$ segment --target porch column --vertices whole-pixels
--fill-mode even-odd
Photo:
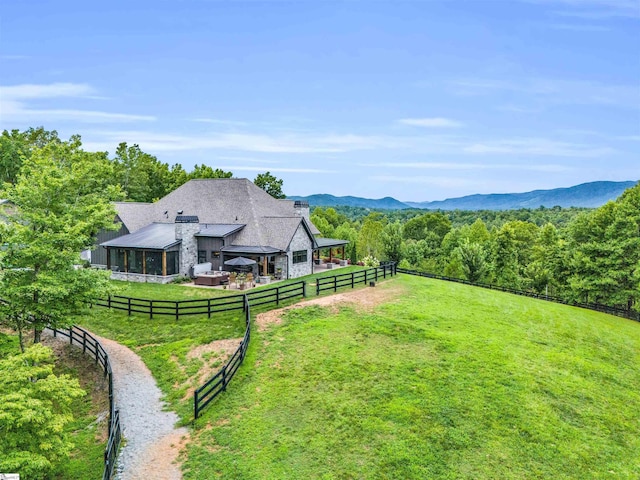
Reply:
[[[268,256],[264,255],[266,256],[263,256],[263,275],[266,276],[268,275]]]
[[[146,274],[146,252],[144,249],[142,252],[142,264],[143,274]]]
[[[163,250],[162,255],[162,275],[165,276],[167,275],[167,260],[166,251]]]
[[[332,263],[332,249],[330,246],[329,251],[329,263]]]
[[[345,245],[343,245],[342,248],[342,260],[345,260]]]
[[[128,250],[125,249],[124,252],[124,268],[125,272],[128,272]]]
[[[106,249],[107,261],[107,270],[111,270],[110,257],[110,248],[107,247]]]

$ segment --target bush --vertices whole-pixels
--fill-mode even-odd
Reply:
[[[380,264],[379,260],[376,258],[370,255],[367,256],[362,259],[363,266],[367,267],[374,268],[379,266]]]

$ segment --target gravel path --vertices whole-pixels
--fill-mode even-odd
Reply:
[[[111,340],[97,337],[109,355],[114,377],[114,387],[116,406],[120,411],[121,424],[126,442],[121,451],[118,461],[116,480],[182,480],[182,475],[179,466],[176,462],[178,454],[190,434],[186,428],[174,428],[178,418],[174,412],[163,411],[165,404],[161,400],[162,394],[149,370],[139,357],[130,349]]]

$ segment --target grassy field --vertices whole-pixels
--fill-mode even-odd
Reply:
[[[247,360],[230,390],[205,411],[185,456],[185,479],[215,478],[408,479],[640,478],[640,324],[593,312],[468,286],[413,277],[403,276],[375,287],[402,292],[369,311],[346,305],[337,311],[313,306],[288,312],[283,322],[255,335]]]
[[[195,349],[223,339],[240,339],[244,332],[244,317],[242,312],[216,313],[210,319],[205,315],[199,315],[184,317],[177,321],[171,316],[155,315],[153,321],[143,314],[135,314],[129,317],[125,312],[95,306],[89,314],[76,317],[74,323],[88,329],[98,335],[115,340],[133,349],[151,370],[171,407],[180,415],[186,424],[191,418],[193,406],[190,392],[204,381],[207,372],[214,373],[223,363],[224,357],[210,351],[196,356],[188,354]],[[182,300],[241,294],[239,290],[228,290],[197,288],[188,285],[114,282],[121,288],[119,294],[136,298]],[[311,283],[318,277],[361,270],[363,267],[346,267],[296,279],[279,282],[255,288],[249,291],[286,285],[303,280]],[[271,307],[262,307],[261,311]]]

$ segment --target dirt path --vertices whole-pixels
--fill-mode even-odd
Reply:
[[[108,339],[97,337],[108,353],[114,375],[114,389],[117,407],[120,411],[121,424],[126,442],[121,451],[118,461],[116,478],[120,480],[182,480],[182,474],[177,461],[178,453],[188,439],[189,431],[185,428],[174,428],[178,418],[174,412],[163,411],[165,404],[161,400],[162,394],[148,368],[136,354],[128,348]]]
[[[256,320],[258,331],[263,331],[273,324],[280,324],[283,313],[292,309],[302,308],[313,305],[329,307],[337,311],[339,305],[349,304],[354,305],[358,308],[364,310],[371,310],[376,306],[398,297],[403,293],[403,288],[396,283],[389,285],[380,282],[377,287],[369,287],[360,289],[318,298],[301,302],[284,308],[273,310],[263,313],[257,315]]]

